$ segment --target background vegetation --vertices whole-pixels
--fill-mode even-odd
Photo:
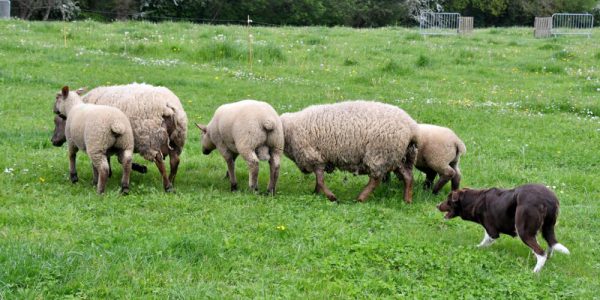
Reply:
[[[391,27],[378,29],[211,26],[180,23],[117,22],[109,24],[93,22],[50,22],[0,21],[0,149],[0,298],[308,298],[565,298],[594,299],[600,289],[600,181],[599,176],[600,130],[600,48],[597,29],[592,38],[534,39],[530,28],[476,30],[472,36],[421,37],[416,30]],[[219,104],[249,98],[269,101],[280,113],[299,110],[309,105],[352,99],[378,100],[402,107],[418,121],[451,127],[464,139],[468,150],[462,161],[463,187],[510,187],[536,181],[550,186],[561,199],[561,213],[556,230],[558,239],[572,251],[570,256],[555,254],[538,276],[531,273],[536,259],[520,240],[503,237],[489,249],[476,249],[483,232],[478,225],[457,219],[446,222],[434,206],[445,198],[421,190],[422,175],[417,172],[414,204],[408,205],[402,202],[403,187],[397,180],[378,188],[366,204],[354,202],[368,178],[337,172],[325,178],[341,202],[333,205],[321,195],[313,196],[314,176],[304,176],[288,159],[283,159],[277,197],[255,195],[246,189],[247,169],[241,159],[237,165],[241,192],[231,193],[224,178],[225,163],[217,154],[201,156],[198,133],[192,122],[208,122]],[[106,196],[97,196],[92,186],[90,162],[84,154],[78,156],[80,183],[69,183],[66,149],[51,146],[53,95],[65,84],[73,87],[123,84],[135,81],[167,86],[180,97],[190,120],[189,135],[176,184],[177,194],[164,194],[156,168],[138,157],[134,160],[149,167],[149,174],[133,174],[131,194],[125,197],[118,195],[120,168],[116,163]],[[261,164],[260,187],[266,190],[267,164]],[[253,59],[247,57],[251,46]]]
[[[596,0],[417,0],[243,0],[114,0],[106,1],[84,0],[13,0],[14,15],[27,19],[81,19],[90,18],[102,21],[134,19],[141,19],[155,21],[188,21],[204,23],[245,23],[249,14],[256,24],[269,25],[310,25],[372,27],[396,25],[411,26],[416,24],[421,11],[437,11],[458,12],[465,16],[474,16],[476,26],[532,26],[534,17],[548,16],[558,12],[588,12],[596,14],[596,23],[600,22],[600,1]]]

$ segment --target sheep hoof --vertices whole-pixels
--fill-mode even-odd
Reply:
[[[168,193],[175,193],[175,190],[172,185],[168,185],[170,186],[165,187],[165,192]]]
[[[74,183],[78,182],[78,178],[77,173],[74,173],[70,174],[70,179],[72,183]]]
[[[146,166],[135,163],[132,163],[132,170],[143,174],[147,173],[147,168]]]
[[[327,195],[327,198],[332,202],[337,202],[337,198],[333,195]]]
[[[121,192],[122,195],[128,195],[129,193],[129,187],[122,187]]]
[[[237,184],[232,184],[230,190],[231,188],[231,192],[234,192],[238,190]]]

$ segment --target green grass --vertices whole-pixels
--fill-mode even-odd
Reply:
[[[0,250],[0,298],[200,298],[442,298],[534,299],[543,298],[598,298],[600,279],[600,165],[600,45],[595,38],[533,39],[531,28],[483,29],[464,37],[420,37],[415,29],[393,28],[372,29],[328,28],[247,28],[235,26],[203,26],[185,23],[51,23],[4,20],[0,22],[0,147]],[[531,273],[536,259],[521,241],[504,236],[487,250],[474,248],[483,236],[480,226],[457,219],[446,222],[434,206],[445,198],[421,190],[423,176],[417,172],[413,205],[402,203],[403,186],[396,180],[378,188],[366,204],[354,202],[368,178],[339,172],[326,176],[327,182],[341,203],[331,204],[322,196],[313,195],[314,176],[304,176],[289,160],[283,159],[277,197],[251,194],[245,187],[248,177],[244,161],[237,161],[240,192],[230,194],[223,160],[216,154],[202,156],[195,122],[208,122],[218,105],[247,98],[269,101],[279,113],[299,110],[309,105],[351,99],[372,99],[399,105],[420,122],[439,124],[453,128],[468,146],[462,161],[463,187],[509,187],[536,181],[553,187],[562,202],[556,237],[573,252],[570,256],[555,254],[538,276]],[[168,86],[180,97],[190,120],[189,134],[176,184],[177,194],[163,194],[157,169],[137,156],[135,161],[149,166],[149,174],[133,174],[130,196],[118,195],[120,167],[113,161],[115,171],[104,196],[96,196],[88,157],[79,154],[79,184],[69,183],[66,149],[51,146],[53,97],[62,85],[91,87],[136,82]],[[266,189],[269,168],[263,162],[259,181],[262,192]]]

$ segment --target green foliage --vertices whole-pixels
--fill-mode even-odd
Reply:
[[[477,30],[469,37],[419,37],[415,29],[395,28],[363,29],[312,27],[280,27],[209,26],[184,23],[117,22],[105,24],[89,21],[71,23],[0,20],[0,86],[2,90],[0,140],[0,288],[1,299],[125,299],[136,298],[219,299],[260,298],[343,299],[354,298],[385,299],[545,299],[552,298],[593,299],[600,288],[600,260],[597,230],[600,226],[599,136],[600,124],[599,44],[595,38],[562,37],[550,40],[534,39],[529,28],[504,28]],[[445,220],[435,207],[450,190],[447,185],[438,197],[420,188],[425,176],[415,169],[414,203],[403,203],[403,185],[395,179],[378,187],[365,204],[354,200],[368,179],[340,171],[326,175],[326,183],[341,201],[336,205],[313,193],[315,176],[302,174],[290,160],[283,157],[277,195],[273,198],[247,191],[248,169],[241,158],[236,163],[240,192],[231,193],[224,175],[226,166],[219,154],[201,155],[199,132],[192,123],[207,123],[218,105],[247,98],[268,101],[280,113],[296,111],[310,105],[353,99],[377,100],[404,108],[418,122],[438,124],[454,129],[467,145],[467,154],[461,158],[462,187],[510,187],[532,181],[550,185],[562,202],[556,237],[573,252],[570,256],[555,253],[538,276],[531,273],[536,259],[519,239],[504,236],[488,249],[475,248],[483,234],[480,226],[457,219]],[[62,85],[91,87],[139,82],[167,86],[179,96],[189,119],[188,136],[175,186],[176,194],[164,194],[156,166],[136,155],[133,160],[148,167],[148,174],[132,173],[130,195],[120,197],[118,182],[122,169],[113,156],[113,173],[104,196],[95,195],[89,158],[81,151],[77,158],[80,183],[69,183],[66,147],[51,146],[54,95]],[[268,165],[262,162],[259,181],[261,193],[267,189]],[[249,61],[250,33],[254,60]],[[71,33],[64,45],[63,28]]]
[[[421,54],[420,54],[417,59],[415,63],[416,66],[419,67],[426,67],[431,65],[431,60],[428,56]]]
[[[394,60],[389,60],[384,66],[382,69],[384,72],[400,76],[409,75],[413,73],[413,70],[409,67],[404,64],[399,63]]]

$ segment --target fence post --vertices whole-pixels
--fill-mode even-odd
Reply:
[[[551,36],[552,26],[552,17],[535,17],[534,26],[534,37],[539,38],[544,38],[549,37]]]
[[[10,18],[10,10],[11,4],[9,0],[0,0],[0,19],[9,18]]]
[[[459,17],[459,26],[458,30],[459,34],[469,34],[473,32],[473,17]]]

